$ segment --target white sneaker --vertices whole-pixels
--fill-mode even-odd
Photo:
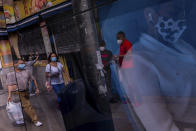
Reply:
[[[38,121],[38,122],[35,123],[35,126],[38,127],[42,126],[43,124],[42,123]]]
[[[36,96],[35,95],[34,93],[30,93],[31,98],[32,96]]]
[[[16,124],[19,125],[23,125],[24,123],[24,121],[22,120],[16,121]]]

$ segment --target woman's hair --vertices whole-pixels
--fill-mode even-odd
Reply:
[[[51,52],[53,53],[50,53],[48,59],[48,63],[52,62],[51,61],[51,58],[52,54],[55,54],[57,58],[57,62],[58,60],[58,56],[55,52]]]

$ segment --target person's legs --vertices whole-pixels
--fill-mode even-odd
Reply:
[[[29,100],[29,92],[27,91],[23,92],[19,92],[19,98],[20,96],[22,106],[25,113],[29,116],[33,123],[34,121],[34,123],[38,122],[37,115]]]
[[[59,104],[61,102],[61,98],[59,96],[61,89],[65,88],[65,86],[63,82],[62,84],[60,84],[52,85],[55,92],[57,96],[57,100]]]
[[[111,86],[110,81],[111,83],[110,78],[110,76],[111,74],[109,70],[107,70],[105,74],[105,78],[107,89],[108,94],[107,92],[109,99],[110,101],[112,98],[112,93]]]
[[[112,91],[111,82],[111,71],[112,70],[108,69],[106,74],[105,75],[106,82],[108,94],[109,99],[111,103],[115,103],[118,102],[118,99],[117,99]]]
[[[63,90],[61,89],[65,88],[65,84],[63,83],[61,84],[59,84],[59,90]]]
[[[29,94],[30,92],[30,94],[34,94],[35,87],[33,79],[30,84]]]
[[[55,84],[57,85],[52,85],[53,88],[57,96],[60,92],[60,88],[59,84]]]

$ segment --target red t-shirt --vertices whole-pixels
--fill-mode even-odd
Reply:
[[[122,57],[127,54],[126,53],[132,48],[132,44],[133,43],[129,42],[126,38],[120,46],[120,55],[124,55],[123,56],[120,56],[119,61],[120,67],[122,65],[123,59],[125,57]]]

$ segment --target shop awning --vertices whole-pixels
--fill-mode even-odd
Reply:
[[[61,12],[66,10],[70,10],[71,8],[71,1],[66,1],[68,2],[64,2],[60,4],[44,10],[37,13],[28,17],[13,24],[7,24],[7,31],[10,32],[11,32],[24,28],[36,23],[40,21],[39,20],[40,16],[45,19],[46,18]],[[1,32],[0,33],[1,36]],[[0,30],[1,31],[1,28]]]

